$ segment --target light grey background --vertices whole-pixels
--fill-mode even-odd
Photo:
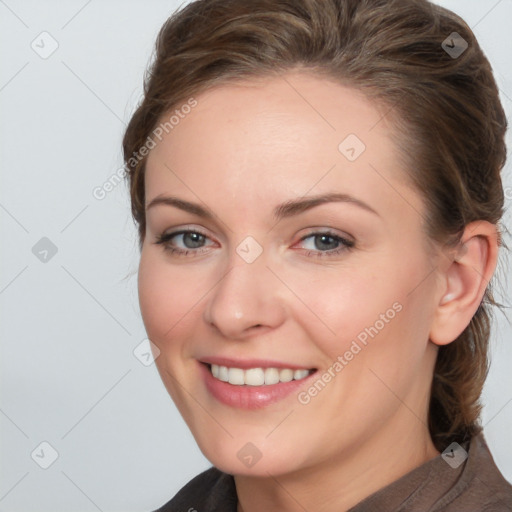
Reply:
[[[145,511],[163,504],[193,476],[211,464],[202,456],[162,385],[154,366],[145,366],[132,352],[146,338],[138,307],[136,280],[138,253],[135,229],[131,220],[126,185],[121,182],[100,201],[92,194],[122,167],[121,144],[122,132],[141,94],[142,78],[158,29],[178,5],[177,1],[72,1],[0,0],[0,46],[3,50],[0,80],[2,186],[0,190],[1,252],[0,298],[1,324],[1,384],[0,407],[1,450],[0,511]],[[485,433],[500,470],[512,482],[512,445],[509,438],[512,425],[512,331],[500,313],[493,339],[493,361],[484,396]],[[511,0],[445,0],[438,2],[462,15],[474,30],[494,68],[508,115],[512,120],[512,71]],[[43,263],[31,250],[45,236],[58,248],[56,254]],[[512,296],[510,278],[501,269],[508,303]],[[507,168],[508,207],[512,201],[511,163]],[[38,465],[51,462],[52,449],[39,443],[48,442],[59,456],[47,470]],[[48,57],[53,44],[59,47]]]

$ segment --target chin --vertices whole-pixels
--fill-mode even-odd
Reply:
[[[293,443],[289,446],[282,446],[279,442],[274,443],[265,438],[265,435],[255,436],[246,433],[242,436],[230,438],[226,433],[225,439],[200,439],[200,436],[195,436],[197,444],[205,457],[218,469],[228,474],[261,477],[275,476],[290,473],[301,469],[305,463],[305,452],[297,450],[298,443]]]

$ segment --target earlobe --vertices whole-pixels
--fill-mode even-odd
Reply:
[[[485,221],[477,221],[467,225],[461,239],[461,245],[457,257],[442,270],[441,277],[441,296],[436,307],[430,333],[430,340],[437,345],[445,345],[451,343],[464,331],[479,307],[496,266],[498,249],[498,233],[495,225]]]

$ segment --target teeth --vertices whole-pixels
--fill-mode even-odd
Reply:
[[[280,382],[289,382],[293,380],[300,380],[306,377],[310,374],[309,370],[303,369],[295,370],[291,369],[263,368],[253,368],[245,370],[238,368],[230,368],[223,366],[211,364],[211,372],[214,377],[224,382],[228,382],[233,385],[241,385],[258,386],[276,384]]]
[[[279,376],[279,371],[275,368],[267,368],[265,371],[265,382],[263,382],[267,385],[275,384],[279,382],[280,381]]]
[[[296,370],[295,369],[293,378],[296,380],[299,380],[304,378],[309,375],[309,371],[304,369],[305,370]]]
[[[228,377],[229,375],[228,381],[230,384],[237,385],[241,385],[245,384],[244,377],[244,373],[245,373],[242,369],[236,368],[229,368],[228,373]]]
[[[228,368],[224,366],[220,366],[219,368],[218,366],[218,379],[225,382],[228,382],[229,378],[228,373]]]
[[[281,382],[289,382],[293,379],[294,375],[294,371],[290,369],[281,369],[279,372],[279,377]]]
[[[248,385],[255,386],[260,386],[264,384],[265,380],[265,371],[261,368],[252,368],[254,369],[249,369],[244,372],[244,383]]]

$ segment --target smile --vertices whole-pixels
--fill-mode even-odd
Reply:
[[[311,374],[313,370],[302,369],[276,368],[264,368],[260,367],[245,369],[223,366],[215,364],[210,364],[210,371],[214,378],[227,383],[238,386],[259,386],[272,385],[280,383],[286,383],[295,380],[302,380]]]

